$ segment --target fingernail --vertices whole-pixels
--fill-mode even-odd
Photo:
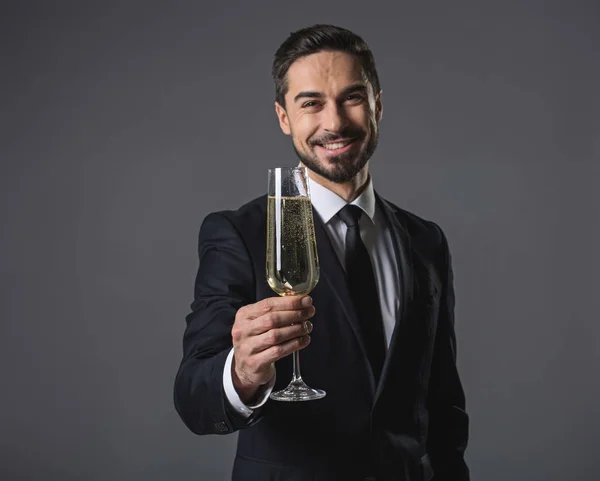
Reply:
[[[309,321],[305,321],[303,324],[304,331],[308,333],[310,333],[311,332],[313,327],[311,322]]]
[[[302,344],[304,345],[308,344],[308,343],[310,339],[310,337],[308,336],[303,336],[302,340]]]
[[[301,304],[304,307],[308,307],[312,305],[312,299],[310,296],[306,296],[302,299]]]

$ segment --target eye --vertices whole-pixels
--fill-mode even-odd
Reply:
[[[358,94],[351,94],[346,97],[347,102],[348,101],[353,102],[359,102],[363,99],[362,95]]]
[[[317,102],[313,101],[308,101],[303,104],[302,103],[302,108],[309,108],[317,106]]]

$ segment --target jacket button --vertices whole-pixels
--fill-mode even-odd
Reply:
[[[226,432],[229,430],[227,425],[225,422],[221,421],[214,423],[214,428],[219,432]]]

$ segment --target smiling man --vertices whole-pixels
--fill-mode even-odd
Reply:
[[[470,473],[463,458],[469,434],[464,394],[456,366],[453,277],[450,253],[444,233],[436,224],[399,208],[378,195],[367,167],[378,143],[378,125],[382,117],[381,90],[373,56],[364,40],[348,30],[329,25],[318,25],[292,33],[276,52],[273,67],[276,95],[275,109],[282,131],[291,137],[296,156],[308,170],[322,278],[310,296],[275,298],[265,279],[266,196],[254,200],[237,210],[209,214],[201,226],[199,240],[199,264],[195,287],[195,297],[184,335],[184,353],[175,383],[175,406],[186,425],[196,434],[224,434],[239,431],[238,446],[233,469],[233,480],[342,481],[468,481]],[[303,372],[309,384],[326,390],[324,399],[306,402],[279,402],[268,399],[271,391],[286,387],[291,370],[291,353],[302,349]]]
[[[314,179],[330,188],[336,185],[345,185],[351,182],[354,186],[365,186],[368,175],[366,165],[377,145],[377,128],[382,112],[381,95],[377,80],[375,88],[364,73],[359,59],[347,53],[338,51],[322,51],[300,58],[290,65],[281,90],[277,94],[276,109],[283,132],[293,137],[294,148],[302,163],[311,170]]]

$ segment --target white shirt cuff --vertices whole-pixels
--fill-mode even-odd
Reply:
[[[247,405],[243,403],[233,385],[232,372],[232,366],[234,350],[232,347],[227,357],[224,368],[223,377],[223,384],[225,393],[228,401],[235,410],[246,418],[250,417],[254,412],[254,410],[264,405],[269,398],[274,386],[276,376],[273,376],[273,378],[268,384],[261,387],[258,393],[258,402],[251,405]]]

